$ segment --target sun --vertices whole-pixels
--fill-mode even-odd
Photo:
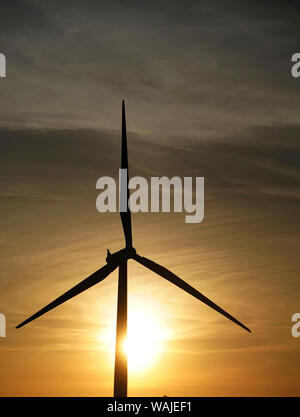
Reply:
[[[132,373],[139,373],[153,366],[158,359],[163,349],[164,342],[166,339],[166,332],[157,316],[143,306],[134,304],[136,305],[129,307],[128,314],[128,322],[127,337],[123,344],[124,354],[127,354],[128,362],[128,370]],[[105,342],[106,348],[110,355],[114,354],[116,337],[115,332],[115,327],[110,325],[98,336],[101,341]]]
[[[130,371],[137,371],[142,370],[153,364],[158,357],[162,346],[164,333],[160,324],[154,316],[145,311],[138,309],[138,311],[129,310],[127,338],[124,343],[124,350],[128,358],[128,367]]]

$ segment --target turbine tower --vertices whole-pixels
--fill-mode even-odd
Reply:
[[[32,321],[91,287],[105,279],[110,273],[119,268],[116,336],[115,357],[114,384],[114,397],[127,397],[127,382],[128,378],[127,363],[127,357],[124,351],[124,343],[127,336],[127,263],[129,259],[132,259],[169,281],[213,309],[221,314],[247,331],[251,333],[251,330],[197,290],[166,268],[145,257],[138,255],[132,244],[131,214],[128,203],[129,199],[129,191],[128,182],[129,180],[128,167],[127,139],[125,109],[124,99],[122,105],[122,137],[121,168],[127,170],[127,176],[124,181],[120,184],[120,193],[128,204],[124,211],[120,211],[121,220],[124,232],[126,247],[112,254],[107,250],[106,264],[101,268],[43,308],[18,325],[17,329]]]

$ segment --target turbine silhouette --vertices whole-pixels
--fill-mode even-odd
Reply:
[[[122,106],[122,137],[121,168],[127,170],[127,175],[126,182],[120,185],[120,194],[125,193],[127,204],[127,210],[120,213],[126,244],[125,248],[112,254],[107,250],[106,264],[97,271],[43,308],[21,323],[16,327],[17,329],[32,321],[103,280],[112,272],[119,267],[118,286],[117,319],[115,357],[114,384],[114,397],[127,397],[127,358],[123,351],[123,344],[127,335],[127,260],[132,259],[169,281],[215,310],[247,331],[251,333],[250,329],[194,288],[166,268],[145,257],[138,255],[135,249],[132,245],[132,238],[131,215],[128,202],[129,196],[129,190],[128,183],[129,179],[128,168],[127,137],[126,128],[125,105],[123,99]]]

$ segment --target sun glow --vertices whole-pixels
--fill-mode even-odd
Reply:
[[[129,372],[138,373],[154,365],[163,349],[164,343],[166,339],[166,332],[158,318],[151,311],[147,311],[144,307],[136,306],[133,308],[129,308],[128,315],[128,324],[127,337],[123,344],[124,354],[127,354],[128,360],[128,368]],[[106,347],[111,356],[115,349],[115,326],[108,326],[103,334],[99,335],[99,339],[105,342]]]
[[[130,370],[140,370],[152,364],[159,355],[164,333],[159,323],[155,317],[142,311],[140,311],[130,314],[128,325],[128,334],[127,339],[124,343],[124,349],[128,356],[128,366]]]

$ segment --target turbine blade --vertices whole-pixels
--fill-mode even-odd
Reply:
[[[133,258],[138,262],[157,274],[171,282],[180,288],[204,303],[221,314],[241,327],[247,331],[251,333],[251,330],[248,328],[235,318],[194,288],[166,268],[158,264],[147,258],[137,255]]]
[[[91,287],[104,279],[112,272],[118,267],[119,263],[108,263],[103,267],[75,286],[56,299],[24,321],[17,326],[16,327],[17,329],[23,326],[39,317],[58,306]]]
[[[126,207],[126,211],[121,211],[120,209],[120,214],[123,228],[125,237],[126,245],[128,247],[132,247],[132,235],[131,218],[131,214],[128,203],[129,196],[130,194],[128,186],[129,177],[128,166],[127,138],[126,125],[125,106],[124,99],[122,102],[122,140],[121,163],[121,169],[127,169],[127,176],[126,181],[120,184],[120,198],[125,198],[127,203]]]

